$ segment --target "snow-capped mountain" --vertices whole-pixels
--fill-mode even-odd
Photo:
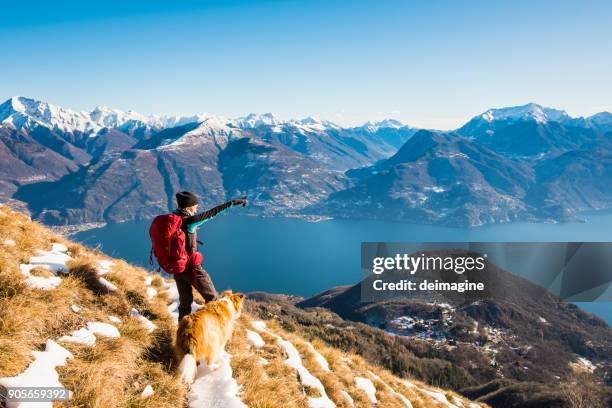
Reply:
[[[608,130],[607,123],[608,113],[602,113],[585,118],[572,118],[564,111],[543,107],[533,103],[527,105],[497,109],[491,109],[475,117],[458,129],[457,133],[477,141],[499,153],[514,157],[527,157],[536,158],[551,157],[572,149],[589,144],[598,143],[606,143],[606,132],[612,129],[612,125]]]
[[[495,121],[509,121],[534,120],[539,123],[546,123],[550,121],[561,122],[570,119],[569,115],[564,111],[546,107],[534,103],[530,103],[520,106],[492,109],[490,109],[477,117],[489,123]]]
[[[386,119],[378,122],[369,121],[364,124],[360,128],[369,132],[375,132],[382,128],[397,129],[404,127],[405,125],[400,122],[400,121],[392,119]]]
[[[272,113],[258,114],[252,113],[248,115],[240,118],[233,119],[232,124],[241,128],[255,128],[261,126],[274,126],[282,123],[282,120]]]
[[[131,134],[136,128],[145,127],[156,129],[163,128],[166,124],[163,118],[152,116],[145,116],[132,111],[123,112],[117,109],[113,109],[102,106],[97,107],[89,112],[79,112],[64,108],[48,103],[19,96],[11,98],[0,106],[0,123],[9,124],[18,129],[34,125],[41,125],[65,132],[95,133],[104,128],[121,129]]]
[[[14,97],[0,105],[0,200],[17,200],[28,207],[34,217],[53,224],[127,220],[148,217],[173,206],[171,190],[186,187],[199,193],[213,204],[240,193],[252,197],[252,210],[266,215],[326,215],[359,218],[387,218],[457,225],[469,225],[525,219],[565,220],[577,211],[612,208],[612,197],[608,192],[612,159],[612,114],[604,112],[585,118],[572,118],[564,112],[534,104],[490,110],[475,117],[458,130],[412,140],[417,130],[391,118],[351,128],[313,117],[286,121],[270,113],[252,114],[234,119],[208,114],[184,116],[150,116],[103,107],[87,112],[78,112],[28,98]],[[587,160],[598,150],[598,163]],[[536,174],[523,175],[526,168],[535,170]],[[571,165],[581,173],[563,170]],[[501,166],[501,173],[490,170]]]

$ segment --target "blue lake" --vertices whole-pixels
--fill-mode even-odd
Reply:
[[[428,242],[554,242],[577,241],[612,241],[612,212],[604,213],[584,214],[585,222],[553,224],[513,223],[463,229],[378,221],[333,220],[314,223],[296,219],[242,217],[235,212],[220,216],[203,225],[199,232],[200,249],[204,256],[204,266],[211,276],[218,290],[229,288],[242,291],[261,291],[309,296],[334,286],[357,283],[360,278],[360,245],[361,241]],[[108,254],[148,268],[148,261],[150,246],[148,235],[149,222],[130,222],[111,225],[75,234],[72,238],[91,247],[99,246]],[[576,303],[612,323],[612,302]]]

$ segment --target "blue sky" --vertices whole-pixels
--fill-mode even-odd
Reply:
[[[0,21],[0,41],[4,55],[0,64],[0,99],[19,94],[41,99],[80,111],[102,105],[146,113],[213,113],[233,117],[252,112],[273,112],[284,118],[316,116],[345,125],[391,117],[415,126],[450,129],[489,108],[534,102],[566,110],[572,115],[585,115],[612,108],[612,2],[602,1],[308,1],[133,1],[21,2],[4,3]]]

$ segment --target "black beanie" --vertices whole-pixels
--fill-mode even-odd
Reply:
[[[196,195],[190,192],[184,191],[176,194],[176,198],[177,202],[179,208],[185,208],[198,204],[198,199]]]

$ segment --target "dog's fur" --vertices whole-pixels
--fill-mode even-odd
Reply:
[[[182,381],[190,384],[194,381],[198,363],[206,364],[210,369],[214,369],[219,357],[232,334],[234,325],[242,310],[245,295],[241,293],[233,293],[229,291],[224,291],[218,300],[206,303],[203,308],[192,314],[184,317],[179,323],[176,341],[176,354],[180,362],[178,373]]]

